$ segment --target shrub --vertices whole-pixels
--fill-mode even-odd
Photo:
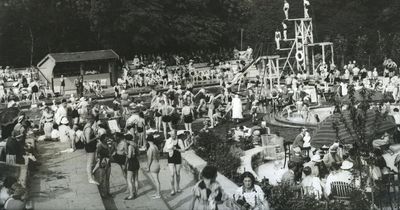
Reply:
[[[301,197],[299,190],[295,190],[292,186],[280,184],[281,185],[271,187],[269,192],[264,192],[270,194],[267,198],[270,205],[273,209],[280,210],[297,210],[316,209],[314,210],[320,209],[324,209],[326,204],[310,196],[305,196]],[[263,190],[268,188],[262,185]]]
[[[253,139],[250,137],[241,137],[240,140],[240,148],[245,151],[248,150],[252,149],[254,148]]]
[[[360,190],[356,190],[351,194],[350,198],[350,202],[342,201],[338,200],[322,201],[318,200],[313,196],[301,196],[299,191],[288,185],[283,185],[273,186],[269,185],[268,181],[263,180],[260,184],[264,192],[271,207],[276,210],[304,210],[313,209],[317,210],[321,209],[338,210],[347,210],[358,209],[362,210],[371,208],[371,202],[367,196]],[[328,201],[328,206],[326,205]]]
[[[197,155],[198,155],[210,164],[215,165],[218,169],[219,172],[223,174],[227,177],[231,179],[235,178],[237,174],[237,168],[240,166],[241,162],[240,158],[230,153],[230,148],[231,146],[228,141],[221,139],[211,131],[206,132],[200,132],[194,146],[194,149]]]

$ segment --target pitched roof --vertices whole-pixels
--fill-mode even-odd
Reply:
[[[82,61],[99,60],[118,59],[119,55],[114,52],[114,51],[110,49],[108,50],[89,51],[79,52],[58,53],[51,53],[48,55],[55,59],[55,61],[60,63],[63,62],[71,62]]]

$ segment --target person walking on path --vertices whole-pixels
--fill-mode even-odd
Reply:
[[[185,102],[183,107],[182,110],[182,118],[184,122],[185,130],[190,132],[191,134],[192,132],[192,123],[194,118],[194,114],[193,110],[188,102]]]
[[[139,147],[144,150],[145,150],[146,144],[147,144],[146,139],[146,122],[145,117],[143,112],[140,112],[138,115],[139,117],[136,123],[135,122],[136,132],[137,133],[139,140]]]
[[[147,171],[151,173],[151,177],[156,186],[156,190],[157,190],[156,194],[152,195],[152,199],[157,199],[161,197],[160,185],[159,176],[160,169],[159,158],[159,151],[157,147],[154,143],[154,139],[153,135],[149,135],[147,139],[147,141],[149,145],[147,152]]]
[[[122,173],[125,179],[126,179],[126,161],[128,149],[128,145],[126,140],[123,134],[121,133],[117,133],[116,135],[115,133],[116,141],[114,148],[114,152],[112,156],[115,163],[116,163],[121,167]]]
[[[138,189],[138,173],[140,166],[138,159],[139,151],[137,143],[134,140],[132,135],[128,134],[125,137],[129,145],[128,147],[127,162],[127,181],[129,192],[129,196],[125,197],[125,200],[130,200],[134,199],[137,195]]]
[[[111,169],[110,154],[110,150],[107,142],[107,138],[106,134],[104,134],[100,136],[100,140],[98,144],[97,145],[97,151],[96,149],[97,157],[97,163],[94,169],[93,170],[93,174],[95,174],[96,178],[99,182],[99,191],[101,196],[104,197],[110,196],[110,179]]]
[[[172,122],[171,116],[174,110],[175,109],[171,106],[165,103],[165,101],[161,100],[160,103],[160,108],[162,116],[161,119],[162,119],[162,123],[164,138],[167,139],[167,125],[171,131],[173,130],[172,126]]]
[[[89,183],[98,185],[99,183],[95,181],[92,175],[92,171],[94,163],[97,141],[97,136],[96,138],[95,133],[92,128],[92,127],[94,123],[94,118],[91,116],[89,116],[86,121],[86,124],[83,130],[85,139],[85,150],[87,154],[87,165],[86,169]]]
[[[176,192],[180,193],[181,192],[180,185],[180,173],[182,160],[181,153],[185,151],[185,147],[183,142],[182,140],[177,138],[177,135],[175,130],[174,129],[171,133],[171,137],[167,139],[166,143],[165,144],[165,151],[168,152],[168,165],[170,170],[171,176],[171,194],[172,196],[176,194]],[[175,186],[176,183],[176,188]]]
[[[62,97],[65,93],[65,79],[63,75],[61,75],[60,82],[60,93]]]

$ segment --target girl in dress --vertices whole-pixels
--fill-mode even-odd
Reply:
[[[47,105],[43,111],[42,117],[40,120],[42,126],[43,123],[43,128],[45,139],[49,140],[50,138],[51,140],[51,134],[53,127],[53,119],[54,115],[50,108]]]
[[[244,172],[242,175],[241,180],[243,184],[242,186],[237,189],[234,195],[234,201],[238,206],[242,207],[241,209],[261,210],[265,210],[269,209],[269,205],[267,201],[265,199],[264,193],[261,188],[261,187],[255,184],[255,178],[253,174],[249,172]]]

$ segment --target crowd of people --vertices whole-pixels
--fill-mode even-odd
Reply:
[[[33,68],[27,68],[26,70],[17,72],[15,69],[9,68],[8,66],[4,69],[0,69],[0,103],[7,103],[10,101],[32,101],[33,105],[39,102],[39,97],[43,98],[48,96],[49,93],[51,95],[52,91],[49,91],[45,84],[39,80],[38,72]]]
[[[242,70],[246,62],[239,62],[236,58],[234,61],[234,55],[227,60],[221,60],[217,59],[212,61],[212,63],[203,63],[201,64],[197,63],[192,59],[187,62],[176,62],[176,64],[171,66],[167,65],[165,60],[158,56],[154,61],[147,65],[143,65],[141,60],[136,55],[132,63],[133,66],[125,65],[123,68],[123,74],[121,78],[119,78],[118,85],[124,88],[131,87],[135,88],[152,86],[157,86],[167,88],[169,83],[175,85],[173,86],[190,84],[193,85],[206,82],[215,81],[219,81],[221,85],[225,81],[231,81],[235,75]]]
[[[160,169],[160,156],[166,153],[171,183],[170,192],[172,196],[182,191],[180,184],[180,173],[182,161],[181,154],[190,148],[196,139],[196,134],[229,120],[240,123],[245,112],[249,114],[255,124],[263,119],[260,129],[251,129],[250,134],[260,145],[260,135],[271,132],[266,126],[276,114],[287,110],[289,116],[296,110],[305,121],[312,118],[319,122],[319,117],[310,115],[309,107],[313,103],[321,104],[324,93],[331,92],[343,96],[348,94],[347,89],[348,85],[354,85],[356,90],[363,87],[392,94],[394,101],[398,101],[400,79],[393,71],[385,70],[381,76],[376,69],[370,71],[353,61],[340,70],[333,65],[323,67],[311,77],[305,72],[293,73],[285,75],[285,85],[279,86],[275,85],[273,89],[263,87],[263,79],[258,77],[251,81],[245,78],[241,80],[246,90],[239,93],[233,91],[232,79],[241,72],[246,63],[238,61],[228,62],[217,62],[214,66],[203,71],[196,71],[193,60],[189,60],[186,66],[180,63],[173,68],[167,67],[162,59],[158,58],[148,66],[142,65],[141,58],[135,57],[134,63],[137,68],[135,73],[126,68],[118,84],[114,86],[115,96],[112,105],[92,100],[86,97],[76,98],[72,95],[68,99],[55,100],[50,105],[39,103],[38,107],[43,111],[37,128],[45,133],[40,140],[57,141],[65,145],[65,151],[72,152],[83,148],[87,154],[87,174],[89,183],[99,185],[100,193],[104,198],[110,195],[109,182],[112,164],[118,164],[126,180],[129,193],[125,199],[130,200],[137,196],[138,186],[138,170],[142,168],[149,172],[156,186],[156,193],[151,197],[159,200],[161,193],[159,177]],[[337,143],[327,148],[312,149],[312,154],[304,155],[304,148],[310,147],[310,134],[306,129],[302,129],[299,135],[294,139],[291,151],[292,155],[288,168],[281,181],[320,199],[330,196],[332,182],[356,183],[360,178],[350,172],[362,164],[351,149],[344,153]],[[208,165],[201,173],[202,178],[195,186],[193,192],[193,207],[206,206],[213,210],[215,205],[227,199],[218,183],[215,181],[217,168]],[[12,164],[35,160],[25,141],[28,130],[35,127],[21,114],[7,142],[6,162]],[[246,205],[268,207],[263,191],[255,183],[255,177],[246,171],[242,178],[243,186],[238,189],[233,200],[240,206]],[[150,103],[130,97],[126,90],[137,87],[150,86]],[[198,91],[194,90],[193,84],[200,80],[212,80],[218,78],[220,86],[216,91],[202,88]],[[373,154],[376,165],[382,172],[386,166],[381,151],[377,147]],[[35,80],[28,80],[22,75],[16,87],[31,86],[31,94],[35,93]],[[205,128],[199,131],[193,131],[192,124],[194,120],[206,117]],[[317,100],[312,103],[310,94],[304,92],[305,86],[312,86],[316,89]],[[240,137],[246,135],[243,127],[238,127],[234,132],[235,141],[240,141]],[[139,155],[146,152],[147,160],[145,166],[140,164]],[[281,152],[285,150],[283,138],[278,135]],[[8,97],[9,107],[15,106],[12,98]],[[79,82],[81,91],[86,82]],[[168,88],[164,91],[154,87]],[[12,189],[11,185],[4,185],[8,189]],[[202,192],[211,190],[211,194]]]
[[[343,183],[356,188],[361,189],[361,180],[365,181],[362,185],[371,187],[375,184],[382,184],[388,181],[388,175],[393,169],[389,167],[383,155],[385,151],[381,147],[376,147],[371,151],[357,152],[357,148],[346,148],[343,144],[335,143],[329,147],[325,146],[309,153],[304,151],[313,150],[309,147],[304,147],[305,140],[308,132],[306,128],[302,128],[294,140],[286,139],[284,144],[288,144],[292,145],[292,156],[288,165],[288,170],[282,176],[281,183],[291,186],[291,190],[311,196],[319,200],[324,199],[330,200],[332,194],[338,197],[337,184]],[[372,165],[371,179],[366,179],[366,177]],[[336,186],[336,190],[331,188]]]

